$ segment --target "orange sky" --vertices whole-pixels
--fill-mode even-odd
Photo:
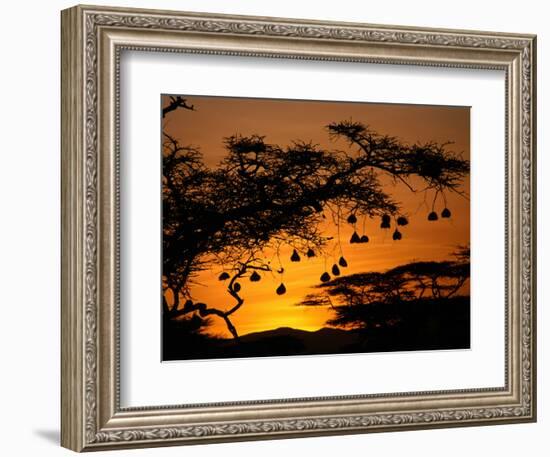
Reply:
[[[455,143],[448,148],[460,153],[464,159],[470,159],[470,107],[453,107],[337,102],[300,101],[217,97],[186,96],[188,104],[194,104],[197,111],[179,110],[171,112],[165,119],[163,128],[183,144],[196,146],[203,152],[205,165],[215,167],[224,155],[223,138],[237,133],[243,135],[259,134],[266,137],[265,142],[285,146],[293,140],[312,141],[324,148],[345,150],[349,149],[344,141],[331,141],[324,127],[331,122],[350,119],[363,122],[379,133],[398,137],[406,143],[434,141]],[[340,236],[343,253],[349,265],[341,274],[383,270],[414,260],[444,260],[458,245],[470,244],[470,208],[467,200],[454,194],[446,194],[447,206],[452,212],[452,218],[429,222],[426,218],[434,195],[414,194],[403,185],[393,186],[389,180],[384,180],[388,192],[402,204],[403,212],[409,216],[409,225],[402,228],[403,240],[392,241],[392,230],[379,229],[379,220],[359,220],[360,235],[365,224],[365,233],[371,238],[368,244],[348,244],[353,228],[347,224],[341,224]],[[319,308],[296,307],[306,294],[313,292],[322,272],[329,269],[340,254],[336,247],[334,259],[330,254],[326,261],[321,256],[295,263],[289,261],[291,249],[280,251],[285,268],[284,281],[288,292],[282,296],[276,295],[275,290],[280,282],[279,275],[264,274],[261,282],[251,283],[245,277],[240,281],[243,286],[241,294],[246,303],[230,317],[240,335],[285,326],[315,331],[324,326],[331,311]],[[221,268],[200,272],[191,291],[194,300],[201,301],[221,309],[227,309],[235,304],[227,293],[225,284],[217,280]],[[212,333],[229,337],[230,335],[221,319],[213,318]],[[325,234],[336,236],[336,227],[328,221]],[[439,212],[444,208],[443,201],[439,200],[435,208]],[[463,190],[469,194],[469,179],[465,179]],[[163,97],[163,106],[167,104],[167,97]]]

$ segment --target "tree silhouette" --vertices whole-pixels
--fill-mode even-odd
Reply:
[[[294,250],[290,261],[300,261],[302,256],[311,257],[321,253],[331,238],[320,231],[320,224],[329,212],[338,224],[346,220],[354,226],[358,217],[381,218],[381,228],[390,228],[392,218],[396,225],[406,225],[408,221],[400,205],[380,182],[383,175],[407,186],[412,192],[429,191],[434,193],[434,205],[438,195],[447,192],[460,192],[459,187],[469,168],[468,162],[449,150],[446,144],[429,143],[408,145],[393,137],[378,134],[360,122],[344,121],[328,125],[326,129],[331,139],[345,139],[348,145],[347,151],[328,150],[308,142],[295,142],[285,147],[266,143],[265,137],[257,135],[246,136],[234,135],[225,139],[226,156],[215,169],[206,167],[198,148],[181,145],[177,139],[165,132],[163,136],[162,194],[163,214],[163,313],[166,320],[196,315],[203,318],[214,316],[222,319],[235,339],[240,337],[230,318],[245,303],[240,293],[243,277],[255,282],[274,269],[266,259],[266,250],[280,251],[283,246],[289,246]],[[198,303],[193,301],[190,288],[198,271],[219,267],[221,281],[226,281],[229,303]],[[172,97],[170,103],[163,111],[163,117],[178,108],[194,110],[182,97]],[[287,291],[282,281],[275,293],[282,295]],[[355,232],[351,242],[366,242]],[[284,266],[279,265],[275,272],[283,274]],[[396,227],[394,240],[402,236]],[[326,271],[321,278],[331,278]],[[441,215],[450,213],[446,207]]]
[[[462,340],[467,339],[469,333],[463,329],[469,324],[465,317],[469,312],[469,294],[460,293],[470,276],[469,248],[461,247],[454,255],[454,260],[413,262],[390,269],[384,272],[375,272],[361,273],[340,277],[318,286],[321,291],[307,296],[298,306],[331,307],[334,317],[327,321],[328,325],[362,332],[370,338],[375,337],[379,340],[383,337],[386,341],[391,337],[394,345],[418,344],[418,338],[407,338],[407,330],[419,331],[430,321],[439,328],[431,330],[441,333],[457,330],[456,337]],[[434,344],[434,339],[424,335],[424,341]]]
[[[194,105],[188,105],[186,99],[180,96],[170,96],[170,102],[167,106],[163,108],[162,113],[163,118],[170,112],[175,110],[179,108],[184,108],[190,110],[194,110]]]

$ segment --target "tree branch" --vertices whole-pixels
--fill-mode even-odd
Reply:
[[[169,105],[162,109],[162,116],[163,118],[170,112],[175,110],[179,108],[182,108],[194,111],[194,105],[188,105],[186,99],[180,96],[171,96],[170,99],[171,101]]]

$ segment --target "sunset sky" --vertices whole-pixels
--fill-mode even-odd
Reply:
[[[193,145],[201,150],[206,166],[216,167],[226,153],[222,139],[234,134],[247,135],[257,134],[264,136],[266,142],[284,147],[294,140],[310,141],[326,149],[351,151],[344,140],[332,141],[324,127],[329,123],[350,119],[363,122],[378,133],[394,136],[409,144],[431,141],[442,142],[453,142],[449,149],[462,154],[463,159],[470,160],[470,107],[455,107],[281,100],[191,96],[185,95],[188,104],[195,106],[195,111],[180,109],[172,112],[164,118],[163,129],[184,145]],[[409,217],[409,225],[400,229],[404,238],[400,241],[392,241],[393,226],[389,231],[380,229],[380,219],[359,220],[358,226],[359,235],[367,234],[371,241],[366,244],[349,244],[353,228],[345,223],[340,225],[340,246],[350,267],[343,269],[342,274],[384,270],[414,260],[444,260],[460,245],[468,245],[470,238],[470,205],[468,200],[455,194],[446,193],[447,205],[453,217],[432,222],[426,220],[435,194],[413,193],[403,185],[394,185],[390,179],[384,179],[385,190],[402,204],[402,212]],[[263,274],[263,280],[254,284],[242,278],[244,304],[231,319],[241,335],[281,327],[314,330],[324,327],[331,314],[326,308],[295,307],[318,284],[320,275],[331,268],[340,255],[339,243],[335,242],[327,248],[328,257],[317,257],[296,263],[290,263],[291,247],[280,252],[285,269],[284,282],[288,293],[279,297],[274,291],[280,283],[280,275]],[[194,299],[223,310],[235,305],[226,290],[226,284],[217,280],[221,267],[199,273],[191,292]],[[213,325],[209,331],[213,334],[230,337],[223,320],[213,317]],[[336,227],[328,218],[324,228],[326,235],[337,237]],[[439,214],[445,206],[440,197],[434,208]],[[466,178],[462,190],[469,194],[470,181]],[[162,106],[168,105],[168,97],[163,95]]]

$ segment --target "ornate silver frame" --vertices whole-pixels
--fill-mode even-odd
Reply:
[[[163,11],[78,6],[62,11],[62,421],[61,445],[76,451],[322,435],[536,421],[535,316],[536,265],[535,226],[535,85],[536,37],[529,35],[431,29]],[[504,70],[506,74],[506,258],[507,266],[505,387],[455,391],[273,400],[251,402],[135,408],[120,408],[118,372],[118,183],[118,94],[120,53],[127,49],[163,52],[182,52],[404,64]]]

